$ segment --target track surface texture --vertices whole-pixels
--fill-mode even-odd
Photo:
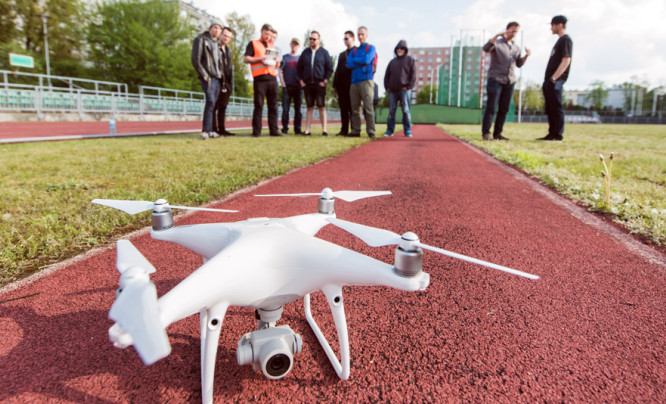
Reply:
[[[256,198],[254,193],[318,192],[326,186],[336,190],[391,190],[393,195],[348,202],[336,201],[337,217],[402,233],[413,230],[425,243],[540,275],[540,280],[532,281],[425,251],[424,270],[431,275],[431,284],[424,292],[408,293],[382,287],[343,288],[351,345],[351,375],[348,381],[339,380],[306,321],[301,299],[286,306],[280,324],[288,324],[303,337],[304,348],[287,377],[271,382],[250,366],[236,365],[236,347],[241,335],[256,328],[252,309],[231,306],[224,320],[217,358],[214,392],[215,401],[312,402],[666,402],[666,274],[665,256],[635,243],[631,237],[613,232],[585,212],[527,178],[433,126],[415,126],[413,139],[398,136],[379,140],[269,182],[213,206],[241,211],[235,214],[199,213],[178,217],[177,225],[267,217],[281,217],[316,212],[317,198]],[[0,294],[0,374],[0,402],[197,402],[201,400],[199,318],[194,315],[167,328],[173,350],[170,356],[146,368],[132,348],[118,350],[108,341],[107,330],[113,324],[107,317],[117,286],[114,245],[72,262],[50,274]],[[152,240],[144,230],[130,239],[158,270],[151,276],[161,296],[200,265],[202,258],[176,245]],[[392,264],[393,247],[372,248],[337,227],[326,226],[318,236]],[[332,317],[321,292],[313,293],[313,314],[330,342],[336,340]]]

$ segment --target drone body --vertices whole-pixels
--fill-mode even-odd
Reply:
[[[171,208],[186,208],[168,205],[166,201],[148,202],[97,200],[92,201],[131,213],[153,209],[151,235],[154,239],[173,242],[192,250],[203,258],[204,264],[159,299],[149,274],[156,270],[128,240],[119,240],[117,269],[121,272],[119,292],[108,316],[117,323],[109,329],[109,336],[117,347],[124,348],[133,345],[147,366],[168,355],[171,349],[166,332],[167,325],[196,313],[200,313],[201,341],[202,400],[207,403],[212,402],[215,360],[222,322],[229,306],[242,306],[256,308],[257,330],[243,335],[239,341],[237,356],[239,365],[251,364],[271,379],[280,379],[292,369],[293,355],[302,351],[302,338],[287,326],[276,326],[285,305],[303,297],[306,317],[339,377],[345,381],[350,374],[349,344],[342,292],[342,286],[386,286],[406,291],[424,290],[429,284],[429,275],[421,270],[423,248],[468,260],[474,259],[421,244],[413,233],[407,233],[401,237],[394,233],[336,219],[334,211],[334,196],[350,201],[366,197],[384,195],[390,192],[331,191],[325,188],[319,201],[318,213],[278,219],[258,218],[238,222],[174,226]],[[333,224],[355,234],[372,246],[397,244],[395,263],[391,265],[313,236],[327,224]],[[309,294],[319,290],[323,292],[329,304],[337,330],[340,352],[339,360],[311,315]],[[539,277],[475,259],[475,262],[534,279]]]

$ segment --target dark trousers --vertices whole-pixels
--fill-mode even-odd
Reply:
[[[276,79],[274,78],[268,80],[255,80],[253,84],[254,94],[254,106],[252,122],[252,132],[253,136],[258,136],[261,134],[262,124],[262,117],[264,101],[266,97],[268,112],[268,116],[269,134],[279,134],[277,122],[278,118],[277,111],[278,87]]]
[[[211,76],[208,82],[200,78],[202,89],[205,94],[205,102],[203,118],[202,131],[205,132],[212,132],[214,129],[214,111],[217,99],[220,92],[220,80]]]
[[[349,88],[344,89],[338,89],[338,101],[340,110],[341,120],[341,134],[349,134],[349,129],[351,114],[351,102],[350,97]]]
[[[514,83],[503,84],[494,79],[489,78],[487,82],[487,105],[483,117],[482,130],[482,134],[490,133],[490,128],[496,108],[497,114],[495,121],[493,132],[493,137],[497,138],[501,136],[508,111],[510,107],[511,98],[513,97]]]
[[[285,132],[288,130],[289,118],[290,105],[293,101],[294,109],[294,119],[293,124],[294,132],[297,133],[301,132],[302,116],[301,108],[302,98],[302,91],[300,85],[287,85],[287,87],[282,87],[282,127]]]
[[[221,85],[221,90],[216,103],[215,108],[217,119],[215,127],[215,131],[220,134],[223,134],[226,130],[225,123],[225,119],[227,106],[231,97],[232,87],[231,83],[222,82]]]
[[[563,139],[564,123],[564,109],[562,101],[563,86],[563,82],[559,80],[554,83],[549,80],[545,80],[542,87],[545,103],[545,108],[548,120],[549,127],[548,132],[548,137],[556,139]]]

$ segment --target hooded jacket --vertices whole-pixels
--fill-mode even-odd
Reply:
[[[405,87],[410,90],[415,87],[416,79],[416,75],[415,60],[410,56],[408,54],[407,42],[404,40],[400,40],[394,50],[396,57],[389,62],[384,78],[384,86],[387,91],[400,91]],[[400,46],[405,48],[405,55],[400,58],[397,54],[397,50]]]

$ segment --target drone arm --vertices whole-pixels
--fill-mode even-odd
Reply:
[[[348,380],[350,373],[350,353],[347,326],[342,297],[342,287],[339,285],[328,285],[321,289],[326,297],[329,303],[337,330],[340,351],[341,363],[338,359],[312,316],[310,302],[310,294],[306,294],[304,297],[305,315],[307,320],[329,359],[335,371],[342,380]]]
[[[205,309],[200,312],[201,328],[201,371],[202,393],[202,401],[204,404],[213,403],[213,387],[216,359],[218,345],[221,328],[224,316],[228,307],[228,303],[220,303],[208,309]]]

